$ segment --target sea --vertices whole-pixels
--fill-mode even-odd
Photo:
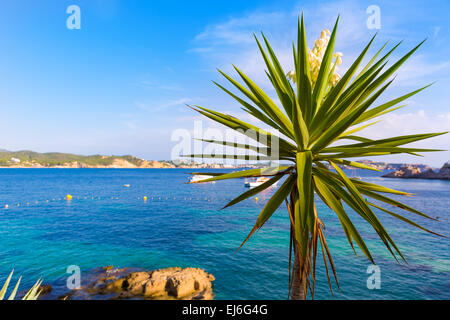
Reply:
[[[285,206],[280,207],[270,220],[240,250],[236,251],[253,226],[260,212],[276,189],[266,191],[258,195],[258,202],[254,197],[225,210],[221,210],[228,202],[246,190],[242,179],[195,185],[187,184],[190,172],[227,172],[225,170],[172,169],[0,169],[0,287],[13,268],[13,283],[22,275],[20,290],[28,289],[40,278],[54,288],[48,297],[55,298],[67,292],[67,280],[72,274],[73,268],[79,268],[82,282],[97,268],[109,265],[150,270],[176,266],[203,268],[217,279],[213,282],[215,299],[286,299],[288,294],[289,220]],[[373,267],[358,248],[355,254],[347,241],[336,215],[320,201],[316,200],[319,215],[326,227],[325,234],[336,268],[340,288],[333,282],[333,292],[330,291],[322,257],[318,255],[315,299],[450,299],[450,239],[427,233],[379,211],[375,211],[408,262],[397,262],[386,249],[373,229],[354,212],[349,209],[349,215],[372,253],[377,267]],[[439,220],[432,221],[404,211],[404,216],[444,236],[450,237],[450,181],[381,178],[382,173],[358,170],[356,174],[366,181],[413,193],[415,197],[393,197]]]

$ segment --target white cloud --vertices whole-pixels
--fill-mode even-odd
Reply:
[[[440,78],[443,72],[448,72],[450,68],[450,61],[445,61],[439,62],[432,61],[422,54],[413,56],[399,69],[398,74],[396,81],[395,81],[397,85],[406,86],[422,86],[428,84],[432,81],[436,81],[439,76]]]
[[[394,113],[386,115],[381,122],[362,131],[361,136],[373,139],[381,139],[390,137],[414,134],[423,133],[445,132],[450,130],[450,113],[444,113],[433,115],[423,110],[417,112],[403,113]],[[419,158],[412,156],[405,155],[377,157],[386,161],[395,161],[392,159],[403,162],[424,162],[438,167],[442,165],[443,159],[450,159],[450,151],[423,153],[426,158]],[[445,150],[450,146],[450,133],[407,145],[416,148],[427,148]]]

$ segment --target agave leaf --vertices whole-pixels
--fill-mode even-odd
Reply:
[[[431,86],[433,84],[429,84],[429,85],[423,87],[419,89],[392,100],[379,106],[369,110],[364,113],[356,120],[355,124],[357,124],[374,118],[383,114],[384,114],[384,111],[409,98],[414,95]],[[395,110],[401,107],[398,107],[391,110]]]
[[[351,140],[362,142],[369,142],[373,140],[371,139],[370,139],[363,137],[351,135],[342,136],[345,134],[343,134],[339,137],[342,137],[342,139],[346,139]]]
[[[320,122],[315,126],[313,128],[311,135],[311,139],[314,141],[325,131],[339,121],[350,112],[356,104],[358,100],[367,88],[368,84],[374,80],[378,74],[382,70],[383,66],[382,65],[375,73],[369,77],[364,77],[362,83],[353,90],[351,94],[347,95],[345,99],[342,99],[342,101],[336,104],[322,117]]]
[[[382,170],[379,170],[371,166],[365,165],[361,163],[346,160],[338,159],[333,159],[333,161],[339,164],[355,167],[357,168],[369,170],[376,171],[380,172]]]
[[[216,85],[236,100],[242,105],[243,105],[245,111],[250,113],[259,120],[265,123],[271,127],[275,128],[281,131],[283,130],[272,120],[253,106],[237,96],[221,85],[216,82],[212,82]]]
[[[338,138],[339,139],[349,139],[348,136],[351,135],[368,127],[376,124],[380,122],[382,120],[380,120],[355,128],[356,129],[352,129],[341,134]],[[370,139],[366,139],[366,141],[364,142],[371,141]]]
[[[284,87],[289,95],[294,95],[294,92],[287,78],[286,77],[282,67],[278,59],[269,42],[263,33],[261,33],[268,51],[273,63],[274,68],[275,66],[276,73],[284,86]],[[287,111],[286,109],[287,114],[290,114],[288,109]]]
[[[219,69],[217,70],[232,84],[246,96],[254,103],[262,109],[263,109],[258,99],[248,90],[242,85],[231,77]]]
[[[189,158],[214,159],[225,159],[253,161],[267,161],[274,160],[272,161],[281,160],[288,160],[287,158],[274,156],[274,157],[269,156],[251,155],[240,155],[218,154],[192,154],[190,155],[183,155],[180,157]]]
[[[322,122],[325,115],[330,109],[341,95],[344,91],[345,88],[350,81],[370,47],[375,37],[373,37],[369,43],[360,55],[351,66],[334,88],[332,89],[324,102],[317,111],[316,115],[314,117],[311,125],[311,129],[315,131],[319,124]]]
[[[283,71],[281,74],[281,78],[278,72],[274,67],[268,57],[264,49],[255,34],[254,36],[256,41],[267,67],[269,73],[267,74],[274,87],[281,102],[284,108],[288,115],[291,114],[292,106],[292,90],[288,91],[288,87],[286,87],[286,83],[290,86]],[[266,45],[268,43],[263,34]],[[281,66],[278,67],[281,68]]]
[[[293,110],[292,118],[293,120],[293,125],[295,138],[296,144],[297,142],[298,150],[296,151],[302,151],[306,149],[309,143],[309,132],[306,124],[304,120],[302,112],[299,104],[297,100],[292,110]]]
[[[396,45],[386,54],[367,70],[358,75],[358,76],[353,82],[342,96],[344,97],[355,89],[355,87],[359,85],[362,80],[363,79],[370,76],[375,72],[378,70],[381,65],[386,65],[387,61],[386,60],[400,45],[403,42],[401,41]]]
[[[302,239],[301,230],[307,226],[307,219],[312,217],[313,211],[313,201],[312,178],[312,154],[310,150],[298,153],[296,158],[297,162],[297,185],[298,191],[300,196],[298,200],[299,204],[299,211],[296,210],[295,215],[295,227],[296,239]]]
[[[14,300],[15,297],[17,293],[19,285],[21,281],[22,277],[19,277],[19,278],[15,286],[8,299],[9,300]],[[1,297],[0,300],[2,299]]]
[[[395,249],[402,258],[406,261],[402,254],[388,233],[373,212],[369,207],[361,195],[356,187],[352,182],[338,166],[330,160],[330,163],[338,173],[345,185],[351,196],[358,206],[357,210],[356,211],[370,223],[373,227],[375,231],[379,234],[380,238],[385,244],[394,257],[395,257],[394,253],[390,250],[389,246],[386,241],[387,240]]]
[[[239,120],[233,117],[229,116],[203,108],[199,107],[202,110],[196,109],[191,107],[192,109],[209,118],[213,120],[237,131],[260,143],[262,143],[271,148],[271,141],[275,140],[279,141],[280,148],[283,148],[287,150],[296,150],[296,146],[293,145],[287,141],[280,137],[276,136],[269,132],[252,125]]]
[[[352,183],[353,183],[358,187],[365,188],[371,191],[394,194],[405,196],[411,196],[411,194],[406,192],[401,191],[389,188],[379,185],[370,183],[362,180],[350,179]],[[317,167],[313,168],[313,172],[316,174],[322,174],[326,176],[340,180],[342,185],[342,178],[338,174],[333,172],[329,170],[321,164]],[[336,159],[331,160],[336,162]]]
[[[42,290],[40,288],[42,281],[40,278],[33,286],[25,295],[22,299],[23,300],[37,300]]]
[[[238,143],[236,142],[231,142],[215,140],[207,139],[199,139],[195,139],[203,142],[217,144],[225,146],[237,148],[238,149],[249,150],[266,155],[271,151],[271,148],[258,146],[251,145]]]
[[[368,203],[368,204],[392,216],[413,226],[432,234],[442,237],[446,237],[440,234],[434,232],[421,226],[418,224],[400,215],[388,210],[373,203],[369,202]]]
[[[295,94],[276,55],[271,46],[269,42],[263,33],[261,33],[270,56],[273,64],[271,71],[272,78],[275,79],[274,86],[279,89],[276,91],[280,91],[279,96],[287,115],[290,116],[292,113],[292,108],[295,102]],[[258,41],[257,41],[261,51],[263,50]]]
[[[381,116],[387,114],[405,107],[406,105],[403,105],[388,109],[386,109],[386,110],[374,113],[374,115],[365,117],[365,120],[361,121],[358,118],[354,123],[354,125],[356,125],[364,121],[367,121]],[[368,112],[375,109],[376,108],[366,111]],[[380,119],[378,122],[381,121]]]
[[[355,79],[355,81],[359,79],[362,75],[364,75],[373,64],[389,42],[388,40],[371,59],[367,64],[361,71]],[[386,59],[387,57],[383,58]],[[375,34],[374,38],[376,36]]]
[[[384,67],[387,63],[386,59],[394,52],[401,43],[403,41],[401,41],[395,46],[386,54],[380,59],[371,67],[365,72],[358,77],[348,88],[342,95],[338,102],[339,104],[347,95],[352,94],[352,92],[357,89],[356,88],[360,86],[362,82],[364,82],[366,78],[371,77],[376,73],[379,73],[380,70],[384,68]]]
[[[12,270],[5,282],[0,291],[0,300],[3,300],[4,297],[7,289],[8,289],[9,284],[11,279],[14,272],[14,270]]]
[[[276,174],[274,177],[260,185],[254,188],[252,188],[231,201],[224,207],[221,209],[224,209],[236,204],[257,194],[268,188],[281,179],[286,173],[282,173],[280,174]]]
[[[410,135],[400,136],[384,139],[376,140],[372,140],[369,142],[364,142],[355,144],[345,145],[341,145],[338,147],[330,147],[322,150],[321,152],[333,152],[333,150],[340,150],[335,152],[345,152],[345,148],[351,150],[358,148],[363,148],[369,146],[391,147],[396,147],[400,145],[408,144],[414,142],[422,140],[427,139],[448,133],[446,132],[439,133],[431,133]],[[425,149],[421,149],[420,152],[424,152]]]
[[[357,186],[357,187],[360,192],[365,195],[380,201],[410,212],[419,215],[428,219],[437,221],[437,220],[423,213],[404,204],[400,202],[372,191],[371,191],[369,187],[361,185]]]
[[[390,246],[390,243],[405,262],[406,261],[404,257],[376,216],[370,209],[356,190],[351,181],[347,178],[340,175],[338,176],[344,181],[339,181],[336,179],[319,174],[318,176],[326,182],[329,187],[336,196],[344,201],[357,213],[371,225],[388,250],[397,261],[397,258]],[[347,192],[338,185],[342,182],[349,192]]]
[[[284,134],[283,129],[281,128],[274,122],[268,117],[257,109],[252,106],[249,107],[251,108],[240,108],[243,110],[256,118],[261,121],[265,123],[271,127],[279,131]]]
[[[262,89],[258,87],[255,83],[236,67],[234,67],[235,69],[258,100],[262,106],[264,106],[266,112],[274,122],[276,122],[281,128],[285,129],[289,137],[293,139],[293,131],[292,124],[286,116]]]
[[[444,150],[432,149],[406,148],[394,147],[377,147],[355,148],[341,148],[337,147],[330,151],[328,149],[324,149],[320,152],[327,153],[337,153],[335,154],[326,155],[327,158],[345,158],[367,156],[373,155],[380,154],[378,155],[389,154],[409,153],[426,152],[433,152],[442,151]],[[319,156],[318,159],[322,159]]]
[[[289,166],[282,167],[268,167],[260,169],[253,169],[233,172],[224,174],[211,178],[195,182],[191,182],[191,184],[209,182],[223,180],[238,178],[255,177],[268,176],[276,174],[281,171],[283,171],[289,168]]]
[[[303,14],[302,13],[301,22],[299,19],[298,28],[298,41],[297,60],[296,68],[297,86],[297,100],[299,104],[303,116],[306,123],[308,123],[312,117],[311,107],[312,99],[310,74],[309,72],[310,68],[308,54],[308,50],[306,38],[306,33]]]
[[[277,191],[269,200],[263,209],[258,217],[254,227],[238,249],[239,250],[248,240],[252,236],[256,230],[260,229],[265,223],[273,214],[280,206],[289,194],[295,182],[294,176],[290,175],[283,184]]]
[[[348,115],[325,131],[323,135],[315,142],[312,148],[312,152],[316,152],[322,149],[331,142],[335,139],[349,127],[353,122],[356,119],[366,110],[371,106],[373,102],[377,99],[392,82],[386,83],[386,85],[359,107],[353,111]]]
[[[366,91],[360,98],[361,101],[365,100],[373,91],[381,85],[405,62],[405,61],[426,41],[424,40],[420,43],[414,48],[406,54],[387,70],[381,75],[371,84],[369,86]]]
[[[316,188],[317,193],[327,206],[328,206],[338,215],[340,219],[345,225],[348,231],[351,235],[360,248],[364,253],[369,260],[373,263],[373,259],[367,247],[364,242],[359,233],[347,215],[342,205],[329,189],[326,184],[327,183],[322,182],[318,176],[314,176],[314,180]]]

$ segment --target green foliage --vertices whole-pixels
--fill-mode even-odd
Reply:
[[[293,77],[295,88],[290,81],[266,38],[262,35],[266,47],[255,37],[267,69],[267,74],[280,101],[281,107],[241,70],[235,68],[244,85],[223,72],[219,72],[245,97],[241,98],[216,82],[219,87],[241,104],[245,110],[263,123],[279,131],[279,159],[290,164],[283,167],[269,169],[240,171],[226,174],[215,174],[213,178],[200,182],[215,181],[236,178],[262,176],[273,176],[272,180],[255,189],[246,192],[229,203],[226,207],[233,205],[268,188],[282,176],[287,176],[286,180],[265,206],[246,240],[268,220],[282,203],[286,201],[291,221],[291,247],[298,248],[295,253],[301,261],[300,275],[304,281],[305,293],[309,288],[314,296],[316,253],[320,243],[328,275],[327,259],[336,278],[334,266],[323,233],[324,224],[317,212],[314,202],[317,195],[337,215],[350,245],[355,249],[355,243],[368,259],[373,262],[373,257],[346,209],[345,204],[352,209],[370,225],[395,259],[405,258],[378,218],[378,214],[388,214],[422,230],[433,233],[410,220],[381,206],[389,205],[408,213],[431,219],[429,216],[390,198],[382,194],[412,195],[350,178],[340,169],[339,164],[364,169],[374,170],[369,166],[348,160],[350,158],[404,153],[414,155],[437,150],[412,148],[404,145],[446,133],[419,134],[376,140],[369,139],[355,134],[370,125],[365,122],[374,119],[399,108],[399,103],[424,89],[420,89],[378,106],[377,100],[391,84],[390,76],[420,47],[421,43],[385,70],[387,58],[400,44],[378,59],[386,43],[365,66],[360,67],[375,38],[371,40],[335,86],[331,85],[328,80],[333,72],[332,60],[338,20],[334,28],[324,55],[316,83],[311,81],[305,26],[302,18],[298,26],[298,41],[293,50],[295,73]],[[264,144],[264,148],[259,149],[251,145],[240,145],[227,141],[205,141],[253,151],[253,155],[238,156],[234,159],[251,160],[271,159],[273,134],[229,115],[195,105],[194,110],[216,122],[235,130],[255,130],[259,135],[247,135],[250,139]],[[209,155],[189,155],[189,157],[205,158]],[[214,155],[215,158],[229,158],[229,155]],[[378,201],[379,205],[368,201],[366,197]],[[343,144],[344,138],[352,143]],[[372,208],[380,209],[376,213]],[[313,285],[308,281],[313,278]]]
[[[72,162],[77,162],[91,166],[105,166],[112,165],[115,159],[120,159],[125,160],[137,166],[138,166],[144,161],[130,155],[122,156],[106,156],[98,155],[86,156],[64,153],[41,153],[30,151],[22,151],[12,152],[4,150],[0,150],[0,166],[10,166],[15,164],[11,160],[12,157],[20,160],[20,164],[26,166],[30,166],[33,164],[38,164],[44,166],[60,166]]]
[[[42,282],[42,280],[38,280],[33,286],[24,296],[21,300],[35,300],[39,297],[41,290],[40,291],[40,286]],[[8,277],[2,287],[0,291],[0,300],[4,300],[7,291],[12,277],[13,276],[14,270],[13,270]],[[21,279],[21,277],[20,277],[13,289],[9,295],[8,300],[14,300],[16,296],[19,286]]]

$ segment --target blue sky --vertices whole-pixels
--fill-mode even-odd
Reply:
[[[366,28],[367,6],[375,4],[381,8],[381,25],[374,49],[390,39],[392,44],[404,39],[398,54],[404,53],[425,38],[429,38],[415,56],[398,73],[395,83],[383,99],[389,99],[435,81],[435,85],[409,100],[409,105],[366,132],[366,136],[374,138],[418,132],[446,131],[450,129],[450,39],[448,16],[450,9],[448,1],[355,1],[224,1],[166,1],[70,0],[33,0],[0,1],[0,135],[0,148],[11,150],[29,149],[41,152],[57,151],[84,154],[131,154],[148,159],[168,159],[175,142],[171,141],[171,133],[178,128],[192,130],[194,121],[200,119],[183,104],[197,104],[243,116],[239,106],[213,85],[210,80],[224,82],[215,71],[217,67],[231,72],[231,62],[240,67],[262,87],[271,92],[251,32],[265,31],[286,69],[291,66],[291,43],[295,36],[297,15],[303,10],[306,18],[309,44],[318,37],[324,27],[331,29],[337,14],[342,15],[336,49],[344,53],[343,71],[375,32]],[[381,160],[428,163],[437,166],[450,159],[450,152],[427,154],[425,158],[395,156]],[[81,8],[81,30],[66,29],[66,7],[74,4]],[[449,149],[450,137],[446,135],[417,145]]]

